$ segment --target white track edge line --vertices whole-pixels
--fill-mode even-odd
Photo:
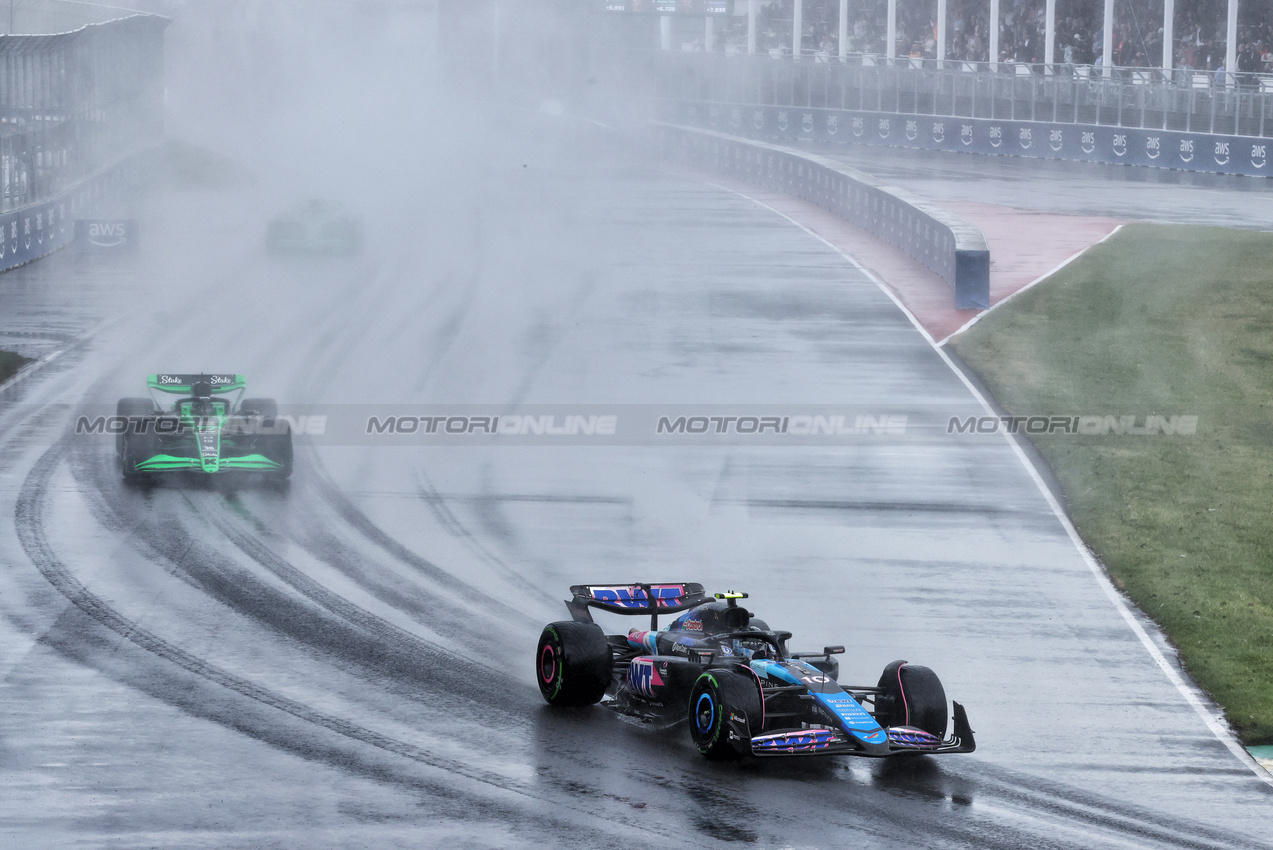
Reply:
[[[1273,774],[1263,768],[1227,728],[1206,706],[1157,646],[1131,611],[1128,602],[1116,589],[1095,557],[1088,548],[1031,460],[1020,445],[1015,435],[1000,431],[1057,518],[1096,581],[1159,668],[1218,740],[1222,743],[1265,784],[1273,788]],[[985,398],[954,363],[941,345],[935,341],[914,315],[882,281],[840,248],[807,226],[768,204],[739,190],[704,180],[709,185],[748,200],[776,214],[825,244],[860,271],[889,297],[907,317],[942,360],[959,379],[988,415],[997,415]]]
[[[1125,227],[1127,223],[1121,223],[1098,241],[1081,249],[1042,275],[1006,296],[998,302],[969,319],[966,323],[938,342],[938,345],[944,346],[953,338],[965,332],[990,313],[1012,300],[1022,293],[1030,289],[1075,261],[1084,255],[1093,248],[1107,241]]]
[[[930,345],[936,345],[935,340],[894,292],[856,259],[806,225],[761,200],[736,189],[709,181],[703,180],[707,185],[734,194],[759,206],[779,216],[826,245],[856,268],[889,297],[921,334]]]
[[[4,392],[49,364],[65,353],[78,347],[86,342],[97,334],[131,314],[131,310],[99,322],[67,341],[62,347],[39,358],[25,365],[7,379],[0,383],[0,392]]]

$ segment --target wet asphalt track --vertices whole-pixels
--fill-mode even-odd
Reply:
[[[498,152],[473,180],[482,188],[447,211],[423,206],[378,224],[362,259],[277,261],[259,250],[262,221],[214,214],[262,204],[247,191],[156,199],[144,258],[111,306],[136,310],[5,394],[0,423],[0,842],[10,847],[619,846],[749,843],[764,847],[1250,848],[1267,846],[1273,794],[1216,739],[1156,665],[1100,589],[1018,459],[1001,440],[957,439],[919,428],[904,438],[852,438],[840,446],[414,447],[302,444],[289,488],[125,488],[113,468],[111,440],[69,435],[76,406],[112,403],[153,370],[237,369],[256,392],[311,406],[391,403],[865,405],[938,417],[972,409],[969,391],[878,288],[814,238],[731,194],[634,164],[588,161],[562,140]],[[932,666],[969,712],[981,748],[974,755],[884,763],[840,759],[715,765],[702,761],[682,733],[664,737],[599,711],[548,711],[531,679],[532,648],[542,623],[561,618],[571,582],[688,579],[751,592],[750,606],[805,647],[844,642],[843,680],[870,683],[897,657]],[[101,279],[61,255],[67,286],[90,287]],[[2,278],[6,288],[35,274],[27,269]]]
[[[874,146],[832,145],[811,148],[849,164],[894,185],[903,186],[929,199],[984,203],[1052,213],[1067,213],[1150,222],[1204,225],[1265,230],[1273,229],[1273,194],[1267,179],[1140,167],[1107,165],[1018,157],[986,157],[954,153],[927,152]]]

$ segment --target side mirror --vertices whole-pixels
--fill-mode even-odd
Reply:
[[[829,659],[831,655],[842,654],[845,652],[845,647],[841,645],[839,646],[826,646],[820,653],[816,652],[800,652],[791,654],[790,658],[804,658],[825,657]]]

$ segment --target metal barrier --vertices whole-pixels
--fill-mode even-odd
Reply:
[[[163,67],[163,32],[170,20],[161,16],[113,12],[119,19],[86,24],[75,30],[51,35],[0,35],[0,211],[22,208],[52,199],[104,167],[156,142],[162,131]],[[103,10],[89,6],[87,10],[99,13]]]
[[[812,141],[865,144],[998,155],[1050,158],[1102,163],[1141,165],[1254,176],[1268,176],[1271,141],[1260,138],[1142,129],[990,119],[946,118],[921,115],[815,109],[790,109],[774,107],[742,107],[708,103],[665,103],[660,105],[660,119],[674,123],[777,141]]]
[[[81,24],[75,30],[53,34],[0,34],[0,271],[21,265],[67,245],[74,236],[74,221],[136,179],[142,158],[163,133],[163,35],[168,18],[82,4],[52,5],[26,2],[11,6],[10,17],[33,27]]]
[[[658,141],[667,154],[682,156],[688,163],[807,199],[900,248],[945,279],[954,289],[956,309],[989,308],[989,251],[982,232],[964,220],[900,188],[887,186],[866,174],[818,156],[720,133],[657,123]]]
[[[664,53],[657,59],[654,95],[660,99],[706,101],[747,106],[774,106],[1091,125],[1259,137],[1273,136],[1273,76],[1231,73],[1220,83],[1211,72],[1185,71],[1165,72],[1147,68],[1111,68],[1108,76],[1098,67],[1086,66],[965,63],[948,61],[939,69],[933,61],[885,60],[881,57],[853,56],[844,62],[776,61],[767,57],[705,53]]]

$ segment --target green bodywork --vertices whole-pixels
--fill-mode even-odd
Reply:
[[[192,437],[198,457],[188,457],[159,452],[134,464],[135,472],[162,472],[187,470],[215,473],[227,471],[270,472],[284,470],[284,464],[258,453],[223,455],[223,443],[228,440],[232,445],[236,435],[226,433],[226,424],[231,419],[232,399],[215,397],[203,402],[194,398],[181,398],[174,403],[179,425],[179,433]],[[148,376],[147,385],[152,394],[159,393],[188,396],[193,393],[195,383],[200,380],[210,384],[213,397],[245,392],[246,383],[242,375],[190,375],[157,374]]]
[[[282,465],[259,454],[255,454],[233,458],[199,460],[191,458],[176,457],[165,454],[157,454],[146,460],[136,464],[136,470],[141,472],[185,470],[194,470],[212,473],[222,471],[236,470],[259,471],[274,471],[282,469]]]

